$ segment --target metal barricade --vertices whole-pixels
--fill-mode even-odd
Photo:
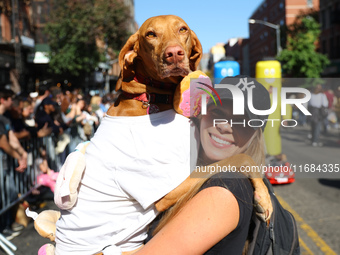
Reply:
[[[38,188],[37,179],[37,173],[35,170],[35,161],[40,155],[39,150],[43,145],[46,149],[49,166],[53,167],[55,171],[59,171],[62,163],[55,151],[55,143],[53,137],[49,136],[50,137],[36,138],[24,141],[21,142],[23,147],[28,153],[27,165],[27,169],[22,173],[15,171],[16,165],[16,161],[0,149],[0,223],[4,222],[3,216],[6,212],[19,203],[29,195],[34,189]],[[0,247],[9,255],[15,254],[10,250],[16,251],[16,247],[10,242],[0,233]]]

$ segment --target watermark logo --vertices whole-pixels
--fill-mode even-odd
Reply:
[[[215,94],[219,100],[219,101],[222,107],[222,101],[219,95],[215,89],[211,86],[202,82],[197,82],[197,83],[205,86],[215,93]],[[215,99],[211,92],[206,89],[199,87],[196,88],[202,90],[205,92],[211,97],[214,102],[215,106],[217,106],[216,100]],[[207,99],[207,95],[203,94],[202,96],[202,100],[204,100],[204,104],[206,105]],[[206,106],[205,108],[205,115],[206,113]]]
[[[233,115],[244,115],[245,111],[245,93],[247,93],[247,104],[249,111],[255,115],[262,116],[269,115],[273,113],[277,109],[278,105],[278,93],[277,88],[273,87],[272,90],[272,100],[270,109],[263,110],[255,109],[253,102],[253,90],[257,89],[254,81],[248,81],[247,78],[240,78],[239,83],[235,85],[229,84],[216,84],[215,88],[220,89],[228,89],[231,93],[233,101]],[[281,115],[286,115],[286,108],[287,104],[294,105],[305,115],[312,115],[303,104],[308,102],[311,98],[311,94],[308,90],[304,88],[294,87],[281,87]],[[212,94],[207,90],[202,88],[198,88],[208,93],[201,95],[201,114],[206,116],[207,112],[207,96],[209,95],[213,100],[216,106],[217,104]],[[222,102],[220,96],[215,89],[211,86],[205,84],[199,81],[199,84],[206,86],[215,93],[222,106]],[[300,93],[306,96],[302,98],[287,98],[287,94],[291,93]]]

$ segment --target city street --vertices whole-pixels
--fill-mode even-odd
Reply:
[[[297,221],[300,238],[301,254],[316,255],[326,254],[331,255],[340,254],[340,245],[339,241],[340,231],[340,173],[334,174],[323,173],[321,177],[315,178],[319,173],[309,173],[296,178],[294,183],[286,185],[278,185],[274,187],[275,191],[283,206],[293,213]],[[282,130],[282,140],[283,152],[287,155],[288,159],[291,163],[296,165],[313,164],[340,164],[339,158],[340,144],[337,143],[340,138],[340,131],[332,129],[328,136],[322,136],[321,139],[325,146],[315,148],[310,145],[307,138],[309,128],[296,127],[291,129],[287,128]],[[36,255],[38,248],[49,241],[40,237],[34,229],[32,221],[22,234],[11,241],[19,248],[14,254],[21,255]],[[54,207],[52,202],[48,202],[44,209],[53,209]],[[5,254],[2,250],[0,254]]]
[[[300,177],[297,177],[294,183],[286,185],[279,185],[275,186],[275,191],[278,197],[283,199],[282,204],[287,209],[292,210],[297,221],[300,238],[301,254],[340,254],[340,245],[339,241],[340,231],[340,218],[339,214],[340,208],[340,173],[306,173]],[[282,142],[283,152],[287,155],[289,163],[297,165],[312,165],[327,164],[332,165],[340,163],[340,144],[336,142],[340,141],[340,130],[332,130],[328,136],[321,136],[321,141],[325,146],[316,148],[311,146],[307,138],[309,128],[299,128],[287,129],[282,130]]]
[[[340,255],[340,0],[299,0],[189,1],[119,0],[92,1],[60,0],[0,0],[0,255],[37,255],[40,246],[53,242],[40,236],[34,227],[34,221],[26,217],[23,207],[39,213],[46,210],[60,210],[53,201],[54,193],[64,201],[73,183],[78,183],[77,172],[86,160],[77,207],[70,209],[58,223],[65,222],[65,229],[58,225],[58,233],[72,239],[66,241],[58,234],[58,252],[70,240],[73,254],[83,249],[87,252],[110,247],[107,243],[131,241],[131,247],[136,246],[138,235],[152,219],[148,219],[154,202],[180,182],[181,165],[190,162],[193,178],[228,170],[259,173],[273,182],[274,192],[281,205],[293,215],[297,223],[301,255]],[[216,245],[209,243],[205,238],[220,237],[215,225],[204,224],[204,213],[207,208],[214,208],[208,216],[209,222],[224,227],[223,220],[238,220],[225,215],[233,211],[236,203],[219,197],[217,203],[209,205],[220,192],[210,189],[212,197],[198,196],[192,202],[198,208],[180,212],[196,213],[199,217],[188,215],[178,224],[205,239],[196,239],[197,235],[188,234],[183,247],[174,241],[172,246],[186,254],[186,248],[192,248],[233,253],[229,247],[243,249],[243,242],[230,242],[229,236]],[[196,132],[186,136],[181,124],[187,125],[189,121],[197,125],[198,140],[191,139],[191,156],[179,134],[192,138]],[[254,206],[243,187],[238,185],[233,193],[238,200]],[[276,235],[268,234],[275,243],[289,241],[281,228]],[[67,154],[78,149],[84,153],[89,140],[91,144],[84,157],[78,150],[77,160],[67,161]],[[233,156],[240,156],[255,165],[251,168],[236,157],[238,164],[223,164]],[[250,178],[255,175],[247,174],[256,192],[262,197],[264,189]],[[313,123],[313,144],[310,124],[294,127],[288,126],[298,124],[289,118]],[[321,130],[320,140],[315,139],[319,131],[319,124],[333,125],[327,130]],[[186,197],[195,196],[193,189],[186,192],[179,209],[187,202]],[[89,247],[90,233],[97,237],[93,242],[101,247]],[[266,122],[273,127],[264,133],[259,132]],[[155,197],[146,208],[142,200],[152,197],[147,191]],[[161,255],[166,250],[162,245],[153,252]],[[205,183],[205,179],[198,184],[222,186],[216,182]],[[176,190],[185,190],[189,185],[187,181]],[[73,247],[79,240],[85,241],[78,248]],[[158,112],[158,116],[149,120],[148,115]],[[266,138],[267,152],[263,151],[265,147],[261,135]],[[203,231],[207,225],[212,230],[206,235]],[[106,209],[105,205],[120,209],[118,211]],[[217,208],[230,201],[225,210]],[[104,239],[115,232],[114,240]],[[262,205],[267,213],[268,205],[266,200]],[[181,118],[185,121],[173,123],[173,119]],[[121,218],[109,217],[112,211]],[[174,112],[190,118],[175,117]],[[238,154],[246,153],[255,161]],[[66,168],[66,176],[57,173]],[[242,235],[234,230],[235,239]],[[195,185],[196,191],[206,188]],[[110,202],[120,200],[121,206]],[[187,220],[198,220],[193,225]],[[242,229],[249,233],[247,225]],[[196,81],[205,78],[211,81]],[[179,244],[183,239],[178,234]],[[178,253],[169,248],[169,253]],[[171,175],[166,171],[168,165]]]

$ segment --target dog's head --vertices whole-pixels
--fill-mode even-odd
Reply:
[[[202,46],[195,33],[189,27],[184,20],[177,16],[171,15],[164,15],[150,18],[144,22],[138,31],[129,38],[127,42],[123,47],[119,55],[119,63],[121,70],[120,78],[117,84],[116,90],[120,89],[122,80],[132,79],[137,72],[144,76],[155,80],[169,82],[177,82],[180,78],[185,76],[191,71],[195,71],[202,56]]]

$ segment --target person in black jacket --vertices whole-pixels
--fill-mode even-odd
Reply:
[[[57,136],[60,134],[62,134],[64,130],[62,126],[58,121],[54,120],[53,115],[55,113],[57,105],[49,96],[42,101],[37,110],[35,118],[37,124],[37,128],[38,130],[42,129],[45,125],[47,122],[47,126],[51,128],[54,135]]]

